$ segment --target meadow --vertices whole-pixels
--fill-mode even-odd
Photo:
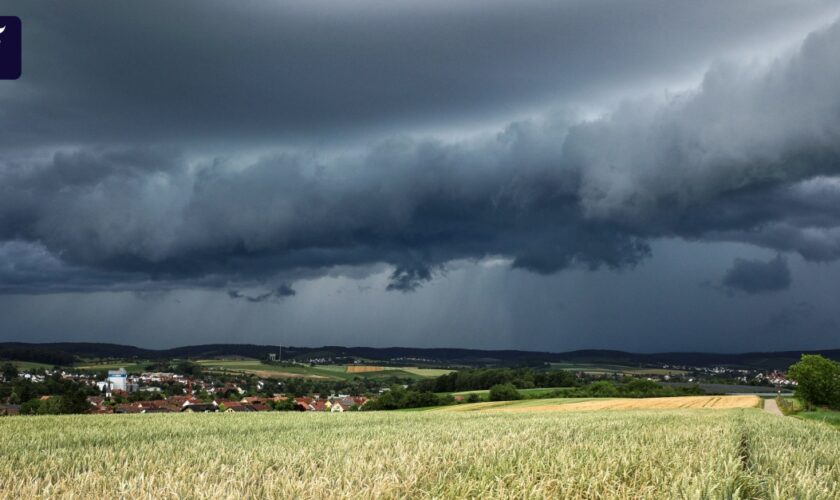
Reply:
[[[450,498],[454,497],[603,498],[833,498],[840,496],[840,433],[825,424],[769,415],[758,409],[714,410],[677,410],[507,413],[499,412],[389,412],[329,414],[296,413],[100,415],[0,418],[4,446],[0,450],[0,498],[78,497],[83,498],[127,497],[154,498],[238,497],[277,498]]]
[[[400,367],[356,365],[323,365],[311,366],[303,364],[297,365],[266,364],[257,360],[201,360],[197,362],[207,370],[253,373],[263,377],[282,378],[298,378],[348,380],[355,377],[374,378],[400,377],[404,378],[419,379],[436,377],[450,372],[450,370],[416,367]]]

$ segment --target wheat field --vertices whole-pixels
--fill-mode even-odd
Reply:
[[[515,413],[529,413],[537,411],[563,411],[567,412],[578,411],[631,410],[720,409],[755,408],[760,407],[761,399],[756,396],[699,396],[644,398],[563,398],[533,399],[471,403],[441,407],[433,410],[439,412],[452,412],[499,411]]]
[[[362,365],[346,365],[346,373],[366,373],[382,371],[394,368],[380,366]]]
[[[264,413],[260,414],[175,414],[14,417],[0,419],[0,434],[5,439],[0,452],[0,498],[193,498],[204,497],[229,498],[445,498],[468,497],[515,498],[840,498],[840,433],[822,424],[772,416],[756,409],[739,410],[710,410],[502,413],[383,412],[331,414]]]

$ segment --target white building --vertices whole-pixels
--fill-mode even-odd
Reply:
[[[111,390],[119,390],[123,391],[128,392],[127,373],[123,367],[118,370],[109,370],[107,380],[111,386]]]

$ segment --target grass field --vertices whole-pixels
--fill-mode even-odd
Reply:
[[[330,366],[314,367],[303,365],[296,365],[292,366],[273,364],[264,364],[257,360],[201,360],[196,362],[208,370],[231,371],[254,373],[264,377],[289,378],[336,379],[343,379],[347,378],[343,370],[343,366],[338,369]]]
[[[176,414],[15,417],[0,419],[4,444],[0,449],[0,498],[76,497],[211,498],[325,498],[458,498],[463,497],[584,498],[838,498],[840,491],[840,432],[819,423],[773,416],[756,409],[728,410],[496,413],[393,412],[329,414],[268,413],[254,414]]]
[[[687,373],[686,371],[674,369],[650,368],[643,368],[623,365],[609,364],[562,363],[551,363],[552,367],[554,368],[572,371],[578,371],[593,374],[615,374],[634,375],[638,376],[645,375],[679,375]]]
[[[536,388],[518,389],[518,392],[525,398],[543,398],[547,397],[556,391],[563,389],[568,389],[568,387],[563,388]],[[489,390],[474,390],[472,391],[465,391],[450,393],[438,393],[442,395],[450,394],[454,396],[468,396],[471,394],[475,394],[486,401],[489,395]]]
[[[840,411],[836,411],[820,409],[813,411],[803,411],[795,415],[798,418],[826,423],[836,427],[840,430]]]
[[[118,362],[96,363],[82,363],[73,367],[77,370],[96,371],[116,370],[123,367],[128,373],[139,373],[144,371],[146,365],[150,362],[146,361],[131,361],[129,362]]]
[[[41,363],[24,361],[9,361],[19,370],[47,369],[52,369],[53,365]],[[5,362],[0,362],[1,364]]]
[[[351,379],[355,377],[376,378],[398,377],[418,379],[438,376],[450,372],[450,370],[446,370],[412,367],[390,367],[355,365],[320,365],[316,366],[300,365],[282,365],[264,364],[257,360],[201,360],[197,362],[208,370],[234,371],[254,373],[263,377],[292,378],[333,379]]]

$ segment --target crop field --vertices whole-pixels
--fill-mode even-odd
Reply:
[[[341,379],[345,378],[342,370],[335,370],[328,367],[312,367],[305,365],[293,365],[295,366],[266,364],[256,360],[249,360],[201,360],[196,363],[209,370],[243,372],[252,373],[262,377],[271,378],[300,378],[323,379]]]
[[[760,397],[751,396],[695,396],[651,398],[564,398],[530,399],[514,401],[504,401],[469,403],[437,408],[432,411],[445,412],[465,412],[488,411],[523,412],[556,411],[572,412],[577,411],[634,410],[715,409],[755,408],[760,406]]]
[[[392,366],[355,365],[347,365],[345,372],[351,374],[367,374],[386,371],[400,371],[426,378],[427,377],[436,377],[450,373],[454,370],[432,368]]]
[[[545,388],[532,388],[518,389],[518,391],[524,398],[548,398],[557,391],[568,390],[568,387],[547,387]],[[441,395],[450,394],[453,396],[469,396],[470,394],[474,394],[486,400],[489,396],[489,390],[473,390],[469,391],[447,392],[437,393]]]
[[[98,363],[83,363],[78,365],[74,365],[74,368],[81,370],[92,371],[100,371],[115,370],[123,368],[130,373],[139,373],[145,370],[145,366],[150,362],[146,361],[141,361],[134,360],[122,362],[118,361],[113,361]]]
[[[328,414],[269,413],[255,414],[175,414],[14,417],[0,419],[4,445],[0,449],[0,498],[78,497],[209,498],[271,497],[286,498],[452,497],[611,498],[836,498],[840,495],[840,432],[820,423],[773,416],[756,409],[730,410],[498,413],[397,412]]]

